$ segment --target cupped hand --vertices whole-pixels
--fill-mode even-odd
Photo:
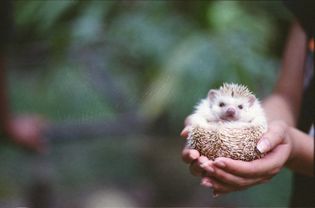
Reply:
[[[264,157],[260,159],[248,162],[226,158],[218,158],[212,161],[205,157],[200,155],[200,154],[197,150],[187,149],[183,149],[182,156],[183,160],[190,165],[190,169],[193,175],[200,176],[202,177],[201,181],[201,185],[212,188],[215,196],[230,192],[242,190],[250,187],[254,185],[264,183],[268,181],[281,170],[281,169],[290,158],[292,154],[292,142],[287,135],[287,125],[281,121],[274,121],[269,124],[268,131],[263,136],[256,148],[262,153],[267,153]]]
[[[262,153],[267,153],[263,158],[248,162],[226,158],[218,158],[214,161],[203,165],[206,172],[207,180],[207,186],[212,187],[215,195],[218,195],[231,192],[245,189],[254,185],[264,183],[270,180],[273,176],[277,174],[291,157],[293,148],[291,139],[287,135],[287,125],[281,121],[274,121],[269,124],[268,131],[263,135],[262,139],[258,142],[257,149]]]

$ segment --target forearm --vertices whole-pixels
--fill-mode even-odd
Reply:
[[[279,120],[284,121],[287,125],[286,130],[287,128],[285,141],[291,144],[292,148],[288,162],[286,164],[287,167],[299,173],[309,175],[313,175],[314,159],[314,139],[306,134],[294,128],[296,124],[299,114],[303,91],[304,67],[306,52],[306,35],[300,26],[296,23],[292,26],[286,48],[284,52],[282,66],[276,86],[271,96],[267,97],[263,102],[263,106],[265,110],[268,121]]]
[[[262,105],[265,111],[267,118],[268,122],[270,122],[276,120],[281,120],[285,122],[290,126],[294,126],[296,122],[296,120],[292,112],[291,107],[288,101],[280,94],[278,94],[274,93],[263,101]]]
[[[314,139],[310,136],[294,128],[290,127],[289,126],[287,133],[287,135],[292,142],[292,152],[291,156],[286,165],[289,168],[294,171],[305,175],[314,176]]]
[[[266,112],[269,121],[276,120],[281,120],[286,122],[290,126],[294,126],[299,115],[300,107],[302,96],[303,87],[304,71],[304,66],[306,53],[306,49],[307,41],[305,33],[299,24],[296,21],[292,26],[283,55],[282,64],[280,72],[279,77],[272,95],[265,99],[263,103],[263,106]]]

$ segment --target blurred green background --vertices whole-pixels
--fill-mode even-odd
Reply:
[[[49,142],[49,153],[42,155],[30,153],[5,143],[0,145],[0,207],[21,206],[89,208],[120,206],[225,206],[229,207],[252,206],[274,207],[288,205],[291,187],[289,171],[284,170],[269,183],[214,199],[211,195],[211,190],[200,187],[199,179],[190,175],[188,168],[181,160],[181,150],[185,142],[179,135],[185,118],[200,99],[204,97],[210,88],[217,87],[223,82],[233,82],[245,84],[261,98],[270,93],[279,69],[281,54],[292,17],[279,1],[86,1],[22,1],[13,1],[14,26],[8,54],[8,82],[12,108],[15,113],[37,113],[49,121],[50,125],[44,134]]]

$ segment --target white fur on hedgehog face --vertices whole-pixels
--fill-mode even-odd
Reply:
[[[254,119],[255,114],[252,110],[253,104],[255,103],[250,103],[249,99],[245,97],[239,97],[223,96],[219,96],[214,99],[210,100],[210,107],[212,111],[215,115],[218,118],[222,121],[234,121],[249,122]]]

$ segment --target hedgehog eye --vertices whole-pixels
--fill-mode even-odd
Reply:
[[[243,109],[243,105],[238,105],[239,110],[240,109]]]
[[[225,103],[221,102],[219,104],[220,107],[224,107],[225,105]]]

